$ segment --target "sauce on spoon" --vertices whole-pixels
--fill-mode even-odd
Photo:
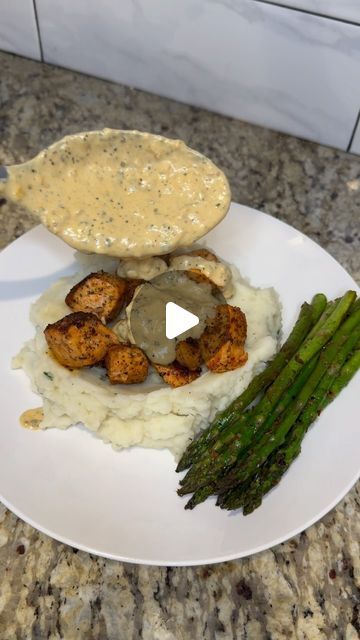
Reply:
[[[141,132],[106,129],[68,136],[41,152],[32,161],[8,167],[8,180],[0,183],[0,192],[13,201],[18,202],[37,215],[48,229],[77,250],[120,257],[141,257],[165,254],[178,248],[190,245],[219,223],[228,211],[230,200],[230,188],[225,175],[209,159],[186,146],[184,142]]]

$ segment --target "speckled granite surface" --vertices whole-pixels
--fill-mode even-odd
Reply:
[[[50,639],[123,640],[138,638],[149,640],[225,639],[248,640],[356,640],[360,634],[360,488],[359,483],[338,506],[320,522],[288,542],[251,558],[208,567],[171,569],[128,565],[93,557],[53,541],[22,522],[4,508],[0,507],[0,640]],[[137,91],[0,53],[0,164],[24,161],[65,133],[104,127],[137,128],[179,137],[208,155],[226,171],[231,183],[234,200],[263,210],[303,230],[333,255],[360,281],[359,241],[360,181],[360,158],[356,157],[182,105]],[[4,246],[35,224],[30,215],[0,202],[0,246]]]

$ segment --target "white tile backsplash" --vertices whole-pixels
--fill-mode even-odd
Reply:
[[[360,122],[359,120],[355,133],[354,138],[353,138],[350,150],[352,153],[359,154],[360,156]]]
[[[290,7],[313,12],[318,14],[345,20],[348,20],[360,24],[360,0],[280,0],[280,4]],[[264,2],[275,2],[278,0],[260,0]]]
[[[345,149],[348,144],[360,103],[360,27],[250,0],[183,0],[179,2],[165,2],[161,0],[75,0],[36,0],[45,60],[53,63],[117,81],[268,127]]]
[[[0,0],[0,50],[4,50],[34,59],[40,60],[41,56],[35,16],[34,5],[32,0]]]

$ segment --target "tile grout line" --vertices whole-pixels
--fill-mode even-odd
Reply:
[[[349,143],[347,148],[346,151],[349,152],[351,151],[351,147],[357,130],[358,126],[360,122],[360,110],[359,110],[352,133],[350,137]]]
[[[309,9],[305,9],[298,7],[289,6],[282,2],[278,2],[275,0],[252,0],[255,2],[263,4],[281,8],[296,12],[305,14],[338,22],[348,24],[355,26],[360,27],[360,22],[356,22],[349,19],[337,17],[325,14],[320,13]]]
[[[44,62],[43,48],[42,43],[41,37],[40,30],[38,15],[36,3],[36,0],[33,0],[33,5],[35,20],[38,38],[40,52],[41,62]]]

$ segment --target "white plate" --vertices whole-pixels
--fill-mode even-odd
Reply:
[[[246,518],[239,512],[230,514],[215,507],[212,498],[191,512],[183,509],[186,500],[176,496],[178,480],[173,459],[169,452],[135,449],[117,452],[81,428],[29,432],[20,427],[18,417],[26,408],[39,405],[39,398],[30,391],[28,381],[23,371],[10,371],[10,358],[18,352],[23,342],[34,334],[28,318],[29,306],[49,284],[74,268],[72,250],[40,226],[9,246],[0,256],[1,395],[2,421],[0,433],[0,499],[18,516],[40,530],[56,539],[92,553],[130,562],[161,565],[192,565],[222,561],[248,555],[270,547],[300,532],[328,512],[347,492],[359,476],[360,431],[358,421],[359,377],[353,380],[334,403],[325,411],[306,437],[301,455],[276,489],[268,495],[259,509]],[[226,219],[207,236],[208,243],[219,255],[236,264],[255,286],[275,286],[282,298],[285,335],[293,324],[302,302],[320,290],[332,298],[357,285],[336,261],[317,245],[298,231],[264,214],[233,203]]]

